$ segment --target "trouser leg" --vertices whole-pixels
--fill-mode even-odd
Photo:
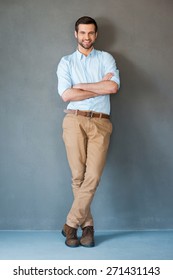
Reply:
[[[65,120],[63,126],[64,130],[63,135],[67,153],[69,163],[72,173],[72,184],[74,196],[74,201],[67,217],[67,223],[69,226],[77,228],[79,226],[84,227],[88,225],[93,225],[93,221],[92,216],[90,210],[90,206],[97,187],[99,183],[103,168],[105,164],[106,156],[109,144],[110,135],[112,130],[112,126],[109,120],[97,119],[89,119],[82,117],[68,116]]]
[[[78,119],[78,118],[72,115],[66,115],[64,119],[63,126],[63,137],[65,144],[69,165],[71,169],[72,177],[72,188],[73,194],[75,199],[83,182],[86,168],[87,144],[87,136],[85,130],[84,123],[79,124]],[[92,215],[90,210],[89,208],[88,213],[88,214],[86,218],[86,224],[89,225],[93,225],[93,220]],[[72,225],[67,221],[68,225],[70,225],[77,228],[77,225]]]

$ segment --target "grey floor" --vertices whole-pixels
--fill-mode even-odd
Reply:
[[[173,260],[173,231],[96,231],[95,236],[96,246],[93,248],[85,248],[81,246],[77,248],[69,248],[64,243],[65,239],[62,235],[60,231],[0,231],[0,260],[15,260],[19,259],[24,260],[67,260],[77,260],[75,259],[86,260],[90,259],[97,260],[157,260]]]

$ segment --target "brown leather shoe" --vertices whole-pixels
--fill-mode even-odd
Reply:
[[[66,238],[65,244],[70,247],[76,247],[80,245],[78,244],[80,244],[78,239],[77,236],[77,229],[69,226],[66,224],[65,224],[62,231],[63,236],[67,237]]]
[[[83,231],[82,233],[82,237],[80,239],[80,244],[85,247],[93,247],[95,246],[94,235],[94,230],[93,226],[87,226],[83,228],[82,231]]]

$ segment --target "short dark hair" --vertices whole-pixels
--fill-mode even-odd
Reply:
[[[76,21],[75,26],[75,31],[78,32],[78,28],[79,24],[94,24],[95,28],[95,32],[97,32],[98,28],[96,21],[92,18],[88,16],[84,16],[80,18]]]

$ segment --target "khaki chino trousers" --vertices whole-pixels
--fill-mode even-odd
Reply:
[[[100,180],[105,163],[110,140],[110,136],[112,132],[112,124],[109,119],[99,118],[91,118],[78,115],[68,114],[64,117],[63,124],[63,137],[66,149],[67,155],[68,160],[72,175],[72,187],[74,198],[72,206],[67,216],[66,224],[74,228],[89,226],[93,226],[93,218],[90,210],[90,206],[94,196],[96,190]]]

